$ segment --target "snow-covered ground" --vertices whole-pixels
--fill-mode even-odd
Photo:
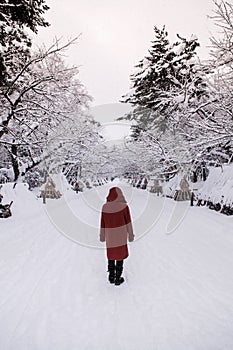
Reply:
[[[43,204],[21,183],[13,190],[11,184],[5,185],[2,191],[5,202],[14,201],[12,208],[13,216],[0,221],[0,350],[7,350],[116,350],[233,350],[233,281],[232,277],[233,265],[233,234],[232,230],[233,218],[210,211],[206,208],[190,207],[184,202],[176,202],[131,187],[124,182],[117,183],[123,190],[129,202],[134,223],[136,239],[129,247],[131,256],[125,261],[124,275],[126,282],[120,286],[110,285],[107,280],[105,252],[98,240],[99,212],[111,184],[77,194],[70,190],[63,189],[63,198]],[[83,231],[85,227],[88,233],[86,237]]]

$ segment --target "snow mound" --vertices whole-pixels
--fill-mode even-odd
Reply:
[[[183,177],[183,175],[181,174],[177,174],[167,182],[166,181],[163,185],[163,191],[164,195],[170,198],[174,198],[175,194],[177,190],[180,190],[180,183]],[[190,190],[192,190],[193,187],[193,183],[187,179],[187,182],[188,180]]]
[[[41,204],[42,202],[38,200],[38,199],[33,192],[31,192],[28,188],[28,184],[24,183],[20,183],[15,186],[15,189],[14,187],[14,183],[7,183],[2,186],[1,193],[3,195],[3,199],[2,204],[7,204],[13,201],[12,208],[11,206],[12,215],[11,219],[14,218],[19,218],[19,217],[23,218],[27,218],[28,216],[28,208],[30,208],[30,216],[34,216],[36,211],[37,213],[39,209],[40,211]]]
[[[202,188],[198,191],[198,197],[204,200],[209,200],[214,203],[220,203],[224,204],[229,205],[233,203],[233,165],[224,165],[223,167],[211,168],[209,175],[207,179],[204,183]]]

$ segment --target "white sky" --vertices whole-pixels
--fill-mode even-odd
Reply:
[[[192,33],[198,37],[201,47],[198,51],[200,58],[207,58],[210,32],[215,30],[212,21],[208,19],[206,15],[211,15],[214,7],[212,0],[146,0],[142,1],[136,0],[46,0],[51,9],[46,14],[46,18],[51,24],[50,28],[40,29],[35,39],[37,44],[43,42],[47,45],[51,44],[54,37],[72,38],[82,33],[78,44],[70,48],[67,52],[67,59],[70,64],[80,66],[79,78],[86,87],[90,95],[94,97],[93,106],[119,102],[122,95],[128,92],[130,83],[129,76],[135,64],[146,55],[153,36],[153,26],[163,27],[164,23],[172,41],[176,40],[176,32],[189,39]]]

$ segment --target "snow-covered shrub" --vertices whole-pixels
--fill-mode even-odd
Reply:
[[[220,203],[222,205],[226,205],[233,206],[233,164],[229,165],[225,165],[221,167],[210,168],[210,172],[207,180],[203,183],[203,187],[198,191],[197,195],[199,199],[211,202],[214,204]]]
[[[0,183],[4,183],[13,181],[14,176],[13,169],[11,168],[9,169],[5,168],[1,168],[0,171]]]
[[[45,181],[45,175],[43,171],[37,168],[26,173],[24,177],[24,181],[29,185],[29,189],[36,188],[36,187],[40,187]]]
[[[179,184],[179,183],[181,179],[180,175],[175,175],[174,177],[164,184],[163,191],[163,192],[165,196],[170,198],[174,198],[175,193],[178,188]]]

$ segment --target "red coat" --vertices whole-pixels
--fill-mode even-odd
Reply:
[[[107,258],[110,260],[122,260],[128,257],[127,237],[129,241],[133,241],[134,237],[130,214],[129,208],[120,189],[116,187],[110,189],[109,194],[107,198],[107,202],[103,205],[101,218],[100,241],[106,241],[107,251]]]

